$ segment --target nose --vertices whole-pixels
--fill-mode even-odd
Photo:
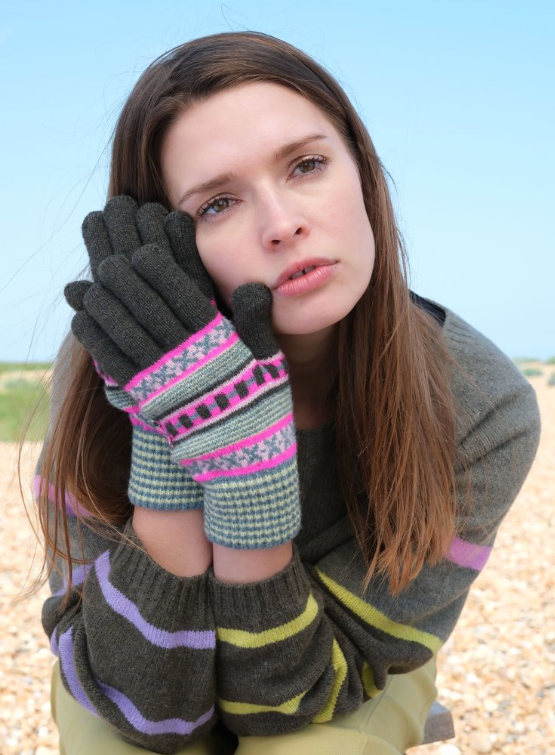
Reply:
[[[294,201],[291,197],[286,198],[276,191],[268,193],[261,202],[260,210],[261,228],[261,238],[263,247],[269,251],[283,249],[308,234],[308,225],[298,201]]]

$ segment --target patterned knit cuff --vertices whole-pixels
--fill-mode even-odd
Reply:
[[[296,456],[289,461],[274,468],[251,475],[221,478],[205,486],[205,533],[210,541],[233,549],[260,549],[273,547],[292,540],[301,528],[301,511]]]

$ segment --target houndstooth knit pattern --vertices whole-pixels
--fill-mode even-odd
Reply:
[[[201,484],[210,500],[218,501],[213,514],[205,513],[205,529],[210,540],[235,548],[266,548],[291,540],[300,529],[300,514],[296,459],[296,445],[292,402],[285,359],[280,351],[266,359],[256,359],[237,334],[232,324],[219,313],[208,325],[133,378],[123,389],[132,399],[126,402],[116,395],[119,407],[138,419],[145,418],[149,427],[154,426],[171,442],[171,459],[190,473],[194,481]],[[280,495],[283,490],[289,491],[287,496]]]

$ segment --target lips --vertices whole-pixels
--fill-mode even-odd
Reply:
[[[297,272],[290,276],[289,280],[292,280],[302,276],[313,270],[317,266],[310,266],[298,272]]]
[[[272,288],[276,289],[287,281],[300,278],[318,267],[327,267],[335,264],[336,261],[325,258],[309,258],[292,264],[287,267],[280,275]]]

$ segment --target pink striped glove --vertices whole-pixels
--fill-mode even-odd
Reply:
[[[117,196],[110,199],[103,211],[90,212],[83,222],[82,231],[89,257],[91,274],[94,281],[98,282],[98,268],[103,261],[115,255],[131,256],[136,250],[150,242],[169,249],[186,247],[183,236],[191,233],[191,228],[184,214],[169,213],[161,204],[149,203],[139,206],[130,196]],[[170,451],[165,437],[145,417],[129,412],[132,425],[131,463],[128,490],[129,501],[135,506],[152,509],[202,509],[204,504],[204,489],[193,481],[185,468],[176,466],[171,460]],[[105,394],[109,402],[118,409],[125,410],[135,403],[128,394],[124,393],[116,382],[101,374],[105,382]],[[92,281],[78,281],[66,285],[65,294],[69,304],[77,311],[82,311],[85,294],[92,285]],[[191,242],[194,244],[194,228]],[[100,374],[99,366],[95,365]]]
[[[292,400],[286,364],[271,328],[271,292],[262,284],[249,283],[237,289],[233,296],[233,324],[216,308],[213,296],[207,295],[211,283],[190,240],[187,249],[175,250],[149,243],[130,256],[115,254],[99,264],[97,274],[98,280],[85,293],[82,310],[76,314],[71,325],[76,338],[89,350],[104,374],[110,375],[130,399],[125,411],[145,418],[170,441],[172,461],[185,468],[204,489],[206,536],[212,541],[236,549],[269,548],[292,539],[300,529],[300,509]]]

